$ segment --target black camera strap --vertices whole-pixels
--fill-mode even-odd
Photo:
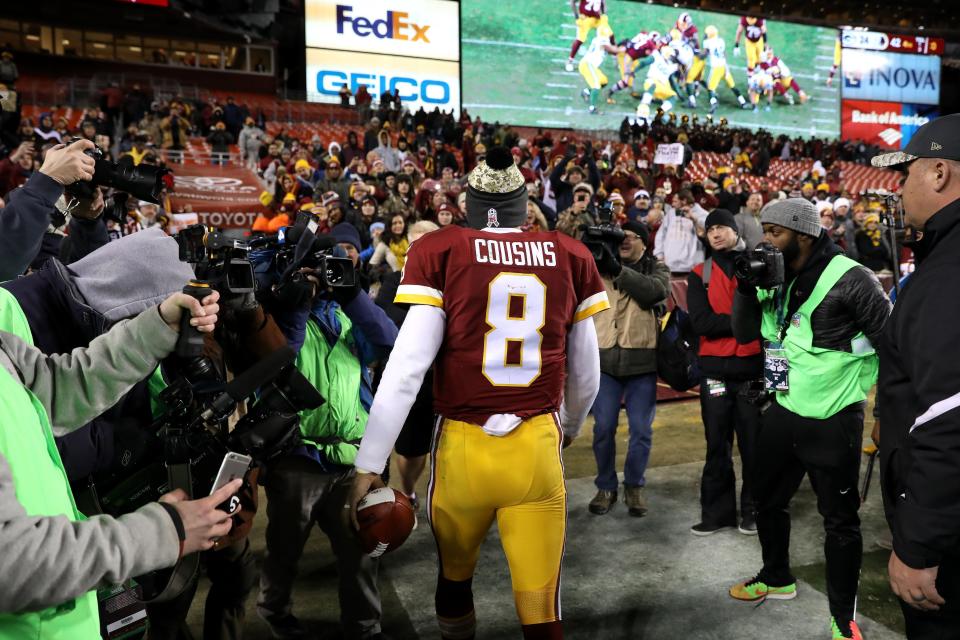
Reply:
[[[200,557],[198,553],[193,553],[180,558],[169,574],[163,587],[156,595],[148,593],[143,597],[136,598],[145,604],[169,601],[182,594],[194,578],[199,568]],[[168,478],[168,488],[172,491],[179,488],[187,493],[188,499],[192,499],[192,479],[189,464],[171,464],[167,466]]]
[[[780,285],[775,296],[777,315],[777,322],[778,328],[777,341],[782,344],[789,326],[791,318],[787,315],[788,301],[791,290],[793,285],[796,280],[794,279],[784,290],[784,285]]]

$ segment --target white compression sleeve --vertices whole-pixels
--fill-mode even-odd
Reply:
[[[413,305],[408,312],[391,353],[370,411],[365,431],[355,462],[357,468],[369,472],[381,473],[420,389],[425,375],[432,364],[442,344],[445,327],[445,313],[441,308],[427,305]]]
[[[567,375],[563,402],[560,411],[560,420],[564,435],[573,438],[577,436],[598,393],[600,380],[600,366],[598,342],[595,325],[591,317],[573,324],[567,337],[566,359]]]

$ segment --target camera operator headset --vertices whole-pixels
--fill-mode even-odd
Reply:
[[[0,431],[0,544],[5,551],[0,556],[0,637],[91,638],[100,635],[95,587],[122,582],[136,575],[175,564],[182,556],[212,547],[215,538],[227,534],[232,526],[228,514],[216,508],[239,489],[239,479],[204,499],[188,501],[180,490],[119,519],[99,515],[83,521],[74,503],[52,436],[83,424],[107,408],[134,383],[148,376],[174,347],[185,309],[193,316],[189,323],[204,333],[214,330],[218,309],[216,292],[200,301],[178,292],[91,342],[89,348],[76,350],[68,355],[46,356],[12,333],[0,333],[0,412],[4,426]],[[15,327],[21,335],[29,336],[27,321],[21,315]]]
[[[764,385],[771,398],[763,410],[763,424],[756,446],[755,487],[758,512],[756,520],[765,564],[757,575],[730,588],[732,598],[749,601],[770,597],[784,599],[796,596],[796,582],[789,565],[790,502],[805,473],[809,475],[824,519],[827,590],[835,638],[855,636],[855,606],[862,552],[858,484],[865,401],[877,377],[877,356],[875,350],[891,307],[875,275],[843,254],[821,227],[816,207],[806,199],[794,198],[770,202],[761,212],[765,243],[737,260],[738,290],[734,297],[732,323],[735,338],[743,345],[761,338],[764,348]]]

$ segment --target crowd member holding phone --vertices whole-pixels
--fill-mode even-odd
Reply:
[[[76,427],[98,415],[134,384],[148,376],[175,347],[182,314],[190,313],[192,325],[202,332],[212,332],[217,319],[219,294],[213,293],[201,302],[179,292],[131,320],[118,323],[112,330],[91,342],[90,346],[64,355],[46,356],[19,337],[30,334],[23,313],[4,322],[14,333],[0,332],[0,463],[0,575],[0,637],[90,638],[100,636],[95,589],[102,584],[115,584],[150,571],[172,566],[184,555],[211,548],[218,537],[228,534],[232,525],[229,514],[216,508],[239,489],[241,481],[232,481],[209,497],[189,501],[180,489],[132,513],[116,518],[97,516],[82,520],[73,500],[59,454],[53,442],[54,435]]]

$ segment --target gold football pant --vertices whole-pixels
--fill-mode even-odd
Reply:
[[[475,424],[440,418],[434,438],[428,514],[439,552],[442,579],[460,583],[470,580],[474,573],[481,545],[495,518],[510,571],[517,612],[522,625],[541,624],[560,620],[559,584],[566,525],[566,495],[561,457],[562,436],[557,418],[552,413],[527,419],[505,436],[490,436]],[[438,611],[443,628],[443,614]]]

